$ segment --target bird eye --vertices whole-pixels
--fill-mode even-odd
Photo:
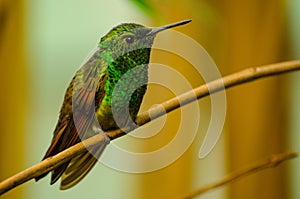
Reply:
[[[132,36],[126,36],[123,40],[128,44],[132,44],[134,41],[134,37]]]

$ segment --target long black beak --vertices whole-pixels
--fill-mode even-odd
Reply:
[[[163,26],[162,27],[154,28],[148,33],[147,34],[146,36],[153,35],[154,35],[164,30],[172,28],[178,26],[186,24],[192,21],[193,20],[184,20],[182,21],[181,21],[174,23]]]

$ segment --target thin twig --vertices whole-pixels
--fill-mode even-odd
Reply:
[[[276,167],[277,166],[284,161],[294,158],[298,157],[298,153],[296,152],[287,152],[285,153],[275,154],[261,161],[246,167],[242,169],[240,169],[231,173],[224,178],[220,180],[217,182],[204,186],[190,193],[186,196],[185,195],[184,199],[190,199],[203,193],[222,186],[226,184],[230,183],[241,178],[245,176],[250,175],[265,169],[272,168]]]
[[[235,86],[261,78],[272,76],[297,70],[300,70],[300,59],[295,61],[291,61],[260,66],[258,67],[252,67],[210,82],[169,100],[154,108],[139,115],[136,120],[136,123],[141,126],[159,117],[195,100],[195,96],[199,99],[229,87]],[[54,168],[62,164],[86,150],[85,148],[96,144],[104,140],[103,136],[99,134],[88,139],[71,147],[52,157],[48,158],[41,162],[5,180],[0,183],[0,195],[27,181],[36,177],[43,173],[49,172]],[[105,132],[112,140],[124,135],[124,133],[120,130]]]

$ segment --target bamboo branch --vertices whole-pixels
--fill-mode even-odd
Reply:
[[[284,161],[294,158],[298,157],[298,153],[296,152],[287,152],[285,153],[275,154],[261,161],[246,167],[245,168],[234,171],[222,179],[217,182],[204,186],[190,193],[186,196],[185,195],[184,199],[190,199],[213,189],[215,189],[224,185],[232,182],[241,178],[245,176],[250,175],[265,169],[272,168],[276,167],[277,166]]]
[[[224,88],[228,88],[261,78],[272,76],[297,70],[300,70],[300,59],[295,61],[291,61],[260,66],[258,67],[252,67],[241,71],[210,82],[169,100],[154,108],[139,115],[136,120],[136,123],[141,126],[155,119],[180,107],[196,100],[195,95],[199,99],[224,89]],[[99,134],[71,147],[52,157],[48,158],[41,162],[25,170],[20,172],[9,178],[1,182],[0,183],[0,195],[12,189],[17,186],[38,176],[43,173],[49,172],[54,168],[66,162],[86,150],[86,147],[94,146],[101,141],[105,141],[103,135]],[[115,130],[106,132],[107,136],[112,140],[124,135],[126,135],[120,130]],[[127,130],[134,130],[132,128]]]

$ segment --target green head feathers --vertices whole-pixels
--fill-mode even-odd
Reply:
[[[104,51],[104,55],[109,59],[114,60],[118,59],[121,56],[132,57],[134,61],[134,54],[139,53],[140,55],[138,59],[142,56],[146,56],[148,61],[150,54],[150,49],[153,43],[155,35],[147,35],[152,29],[143,26],[138,24],[130,23],[125,23],[119,25],[115,27],[108,33],[103,37],[101,39],[99,45],[100,49]],[[140,61],[136,59],[137,63]]]
[[[143,26],[139,24],[131,23],[124,23],[119,25],[115,27],[111,30],[103,37],[101,39],[98,46],[104,51],[106,51],[113,57],[110,57],[114,60],[120,56],[126,55],[127,56],[129,52],[134,51],[142,52],[141,50],[145,49],[150,52],[156,34],[164,30],[177,26],[185,24],[190,22],[192,20],[186,20],[171,24],[157,28],[150,28]],[[142,56],[138,56],[139,59]]]

